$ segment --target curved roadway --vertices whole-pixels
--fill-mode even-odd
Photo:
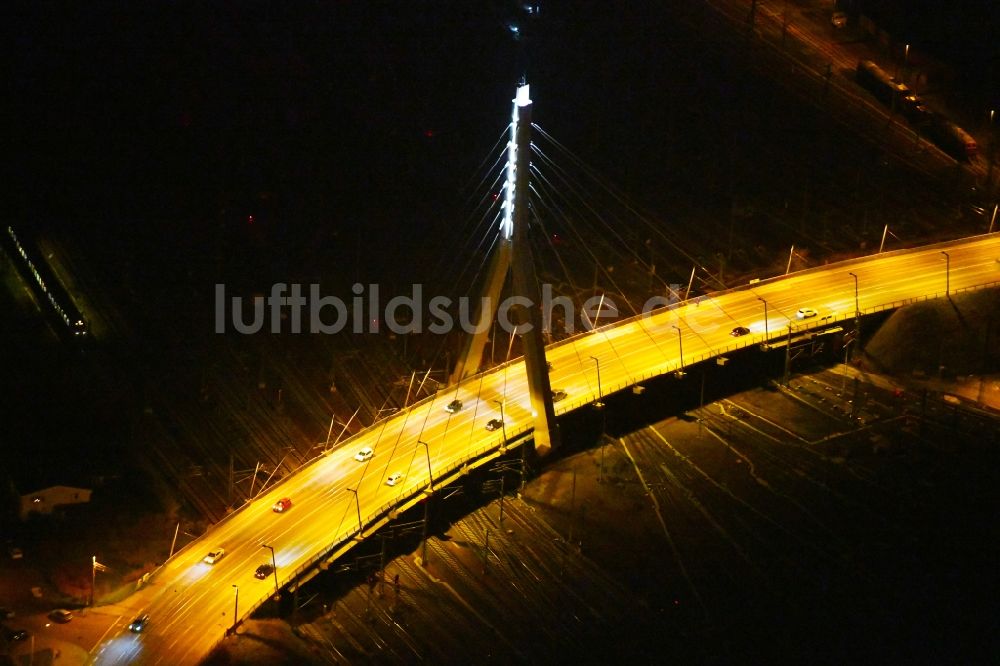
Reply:
[[[123,624],[120,633],[104,642],[95,656],[98,664],[195,664],[205,657],[232,625],[238,585],[241,619],[275,593],[275,578],[255,579],[254,569],[272,559],[264,544],[273,545],[279,586],[336,550],[348,548],[359,531],[359,515],[365,526],[384,518],[391,507],[415,501],[428,485],[428,464],[439,481],[475,457],[497,450],[505,433],[510,440],[530,430],[531,418],[523,362],[517,361],[470,379],[381,422],[305,466],[213,528],[162,566],[149,584],[130,599],[136,611],[150,614],[146,632],[132,635]],[[947,282],[951,292],[1000,284],[1000,235],[994,235],[833,264],[657,310],[648,317],[616,323],[547,347],[553,387],[568,395],[554,406],[559,414],[597,399],[597,358],[604,395],[675,369],[685,365],[765,341],[765,331],[775,340],[787,335],[790,324],[795,332],[855,317],[855,283],[850,271],[857,276],[857,306],[865,314],[923,299],[944,296]],[[486,422],[499,417],[502,400],[507,432],[485,430]],[[294,501],[291,509],[281,515],[271,511],[272,503],[286,495]],[[212,566],[201,560],[214,547],[225,547],[226,555]],[[374,457],[359,463],[352,456],[365,445],[374,448]],[[815,308],[817,316],[799,320],[795,313],[801,307]],[[443,407],[457,397],[465,406],[453,415]],[[385,485],[394,472],[405,475],[396,486]],[[735,338],[730,333],[738,325],[751,332]]]

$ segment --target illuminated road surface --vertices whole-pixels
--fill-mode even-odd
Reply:
[[[239,614],[243,617],[274,593],[274,577],[258,580],[253,575],[258,565],[270,562],[271,553],[260,544],[273,545],[281,586],[336,545],[350,540],[357,533],[359,508],[363,524],[383,514],[387,507],[421,492],[428,482],[428,461],[419,439],[429,444],[430,466],[438,478],[476,454],[499,446],[502,430],[486,431],[485,423],[500,416],[498,401],[503,400],[508,439],[529,430],[531,418],[523,364],[519,362],[474,378],[379,423],[299,471],[215,527],[164,565],[149,586],[135,595],[152,619],[143,635],[130,634],[124,625],[120,633],[106,641],[96,654],[98,664],[197,664],[219,642],[232,624],[237,585],[239,589]],[[673,309],[659,309],[651,317],[586,333],[548,348],[552,386],[568,393],[555,407],[559,414],[597,399],[597,357],[604,395],[680,367],[679,350],[683,345],[684,365],[765,341],[765,326],[773,343],[785,338],[790,323],[795,332],[854,319],[856,286],[850,272],[857,274],[859,310],[869,313],[911,300],[945,296],[947,261],[942,249],[950,255],[950,292],[1000,283],[1000,235],[830,265],[694,301]],[[205,554],[218,546],[226,549],[225,557],[212,566],[201,562]],[[284,515],[271,512],[272,503],[288,495],[295,505]],[[368,462],[356,462],[352,456],[364,446],[371,446],[376,453]],[[465,406],[456,414],[448,414],[443,407],[457,397]],[[818,315],[802,321],[795,316],[800,307],[814,308]],[[394,487],[385,485],[386,478],[399,471],[405,477]],[[737,338],[729,334],[735,326],[745,326],[751,333]]]

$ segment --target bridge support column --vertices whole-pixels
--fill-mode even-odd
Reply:
[[[477,373],[482,362],[484,350],[488,339],[492,323],[495,318],[503,285],[510,270],[512,249],[510,239],[501,237],[500,242],[490,264],[489,270],[482,300],[476,306],[475,333],[470,334],[467,339],[465,349],[456,364],[450,379],[450,384],[456,384],[465,378]]]
[[[486,307],[481,302],[477,307],[477,332],[472,335],[451,376],[452,383],[456,383],[478,371],[489,332],[489,324],[496,314],[500,295],[508,271],[512,273],[513,293],[517,300],[512,310],[517,323],[516,332],[522,342],[534,424],[535,451],[544,456],[559,443],[544,350],[541,309],[542,303],[529,242],[529,220],[528,195],[530,184],[531,107],[528,84],[518,87],[513,110],[508,156],[504,217],[500,228],[500,242],[497,253],[493,256],[484,292]]]
[[[536,452],[543,456],[559,445],[558,428],[555,417],[544,347],[541,310],[542,304],[529,241],[529,217],[528,196],[530,181],[531,107],[528,85],[518,87],[512,126],[513,156],[513,247],[512,266],[514,294],[523,303],[514,309],[518,322],[517,332],[522,341],[534,426],[534,439]]]

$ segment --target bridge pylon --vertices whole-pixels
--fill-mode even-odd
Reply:
[[[513,108],[505,190],[504,212],[498,249],[492,258],[476,318],[476,332],[468,337],[464,352],[459,358],[451,378],[452,383],[456,383],[479,370],[492,322],[496,315],[502,289],[509,271],[512,275],[513,295],[517,299],[512,310],[517,323],[515,333],[521,338],[534,423],[534,437],[536,452],[543,456],[559,444],[558,428],[556,423],[544,347],[540,293],[529,241],[529,214],[528,195],[530,184],[531,102],[528,84],[518,86]]]

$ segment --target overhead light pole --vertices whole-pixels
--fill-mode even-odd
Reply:
[[[860,317],[859,301],[858,294],[858,277],[854,272],[849,272],[849,275],[853,278],[854,282],[855,308],[855,317],[856,319]]]
[[[358,540],[361,540],[363,530],[362,525],[360,510],[360,503],[358,495],[358,490],[350,488],[345,488],[345,491],[349,492],[354,494],[356,501],[358,524],[359,529],[358,534]]]
[[[429,480],[428,482],[430,490],[433,492],[433,477],[430,459],[429,454],[429,446],[425,441],[418,440],[417,444],[425,447],[426,460],[428,469]]]
[[[235,635],[237,630],[238,610],[239,586],[236,584],[231,584],[235,591],[234,612],[233,621],[233,625],[231,631],[232,634]]]
[[[500,411],[500,415],[501,429],[504,445],[505,448],[507,441],[505,423],[505,419],[504,404],[503,400],[494,399],[493,402],[498,405]]]
[[[602,428],[601,426],[600,443],[601,448],[600,455],[600,467],[598,483],[603,483],[604,460],[604,452],[606,432],[606,413],[602,411],[601,418]],[[598,399],[594,406],[601,411],[604,407],[600,376],[600,361],[596,356],[589,357],[595,362],[597,371]]]
[[[589,357],[595,362],[596,366],[597,378],[598,400],[595,404],[596,409],[600,409],[604,407],[603,400],[603,396],[601,384],[600,369],[600,360],[594,356]]]
[[[672,325],[673,329],[677,330],[678,336],[679,352],[680,358],[679,365],[678,376],[683,376],[684,372],[684,359],[683,355],[682,334],[681,328],[676,325]]]
[[[426,545],[428,529],[429,507],[430,498],[433,493],[433,487],[431,465],[429,455],[429,446],[425,441],[418,440],[418,445],[423,445],[426,453],[429,477],[429,486],[430,490],[424,500],[424,512],[421,547],[421,564],[426,567]]]
[[[276,570],[276,564],[274,548],[270,545],[266,544],[261,544],[261,547],[271,550],[272,562],[272,572],[274,577],[275,591],[275,600],[279,600],[280,598],[277,575]]]
[[[858,277],[854,272],[849,272],[849,274],[854,280],[855,304],[855,327],[853,340],[849,341],[845,346],[845,379],[846,377],[846,367],[848,360],[848,356],[850,348],[850,341],[857,345],[860,339],[860,314],[858,290]]]
[[[768,324],[768,308],[767,301],[761,297],[758,296],[757,299],[763,303],[764,307],[764,316],[765,338],[765,346],[769,338]]]
[[[950,254],[944,251],[939,252],[946,257],[946,297],[950,297]]]

